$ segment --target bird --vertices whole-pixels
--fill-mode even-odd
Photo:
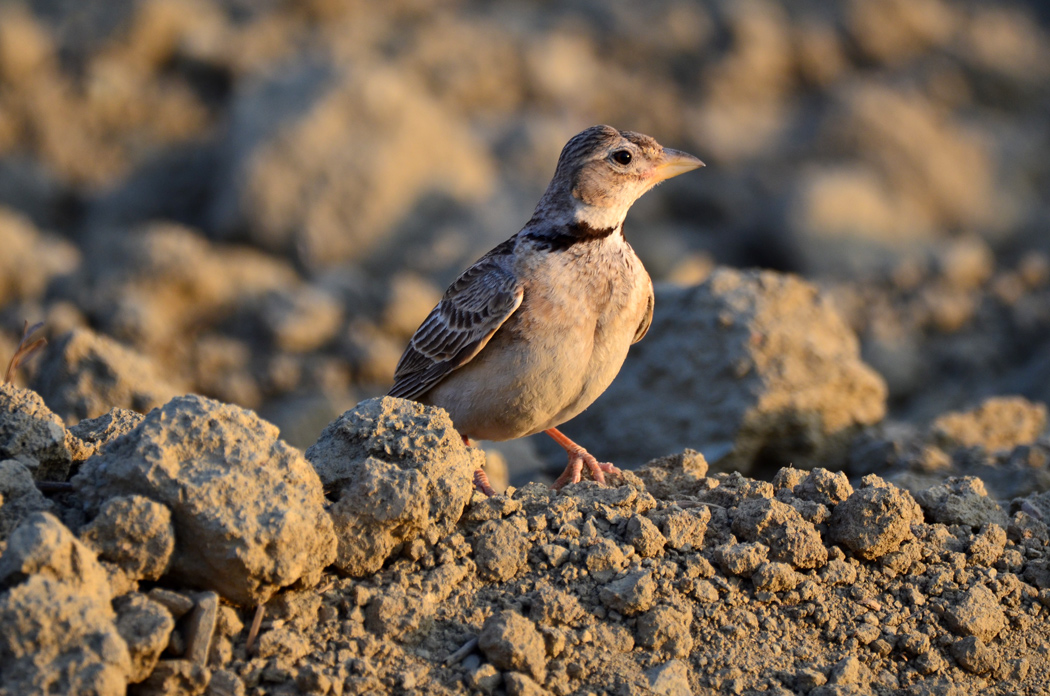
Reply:
[[[581,481],[584,467],[599,484],[605,484],[605,473],[620,473],[613,464],[601,462],[558,429],[593,403],[606,390],[621,369],[631,345],[644,338],[653,317],[654,293],[651,279],[623,233],[624,218],[635,201],[660,182],[704,166],[700,159],[681,151],[663,147],[651,136],[597,124],[573,136],[561,151],[553,177],[524,228],[471,264],[450,286],[413,335],[396,367],[390,395],[444,408],[467,446],[473,440],[504,441],[544,432],[566,451],[568,462],[552,488]],[[475,487],[488,495],[495,494],[481,469],[474,476]]]

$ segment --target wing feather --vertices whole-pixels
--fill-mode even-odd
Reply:
[[[646,312],[636,331],[632,344],[639,342],[647,333],[652,323],[654,308],[654,295],[651,288],[648,298]]]
[[[450,287],[413,336],[395,371],[395,383],[388,395],[412,399],[426,392],[450,373],[466,364],[482,350],[494,334],[521,304],[524,293],[523,285],[505,263],[506,257],[513,249],[512,239],[493,250],[464,272]]]

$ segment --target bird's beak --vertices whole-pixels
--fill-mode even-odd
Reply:
[[[663,153],[653,170],[653,178],[657,183],[704,166],[704,162],[688,153],[664,147]]]

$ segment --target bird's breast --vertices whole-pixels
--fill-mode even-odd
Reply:
[[[549,407],[536,430],[546,429],[571,419],[601,395],[619,372],[639,325],[647,312],[652,289],[651,281],[640,261],[621,235],[611,238],[536,257],[528,273],[522,310],[506,338],[510,341],[530,344],[524,352],[531,366],[522,373],[529,375],[529,384],[521,386],[521,393],[533,393]]]

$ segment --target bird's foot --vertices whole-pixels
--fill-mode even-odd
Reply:
[[[565,470],[552,485],[553,490],[559,490],[564,486],[570,483],[577,483],[581,481],[584,466],[586,466],[593,479],[600,484],[606,484],[604,473],[621,473],[612,463],[599,462],[591,455],[582,449],[579,453],[570,453],[568,463]]]
[[[496,491],[492,487],[486,473],[480,468],[474,472],[473,481],[475,489],[488,497],[496,496]],[[469,437],[465,435],[461,435],[464,443],[467,447],[473,446]]]
[[[554,428],[544,431],[565,449],[568,455],[568,462],[566,468],[551,487],[555,490],[559,490],[564,486],[570,483],[579,483],[582,479],[582,473],[585,466],[594,480],[600,484],[605,484],[605,473],[619,474],[620,470],[611,463],[600,462],[583,448]]]
[[[486,473],[481,469],[477,469],[474,474],[473,480],[475,489],[488,497],[496,496],[496,492],[492,487]]]

